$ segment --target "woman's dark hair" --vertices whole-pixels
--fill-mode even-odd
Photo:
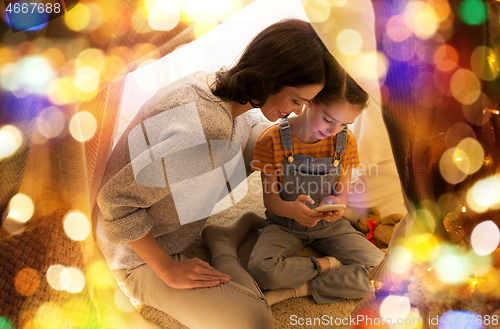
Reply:
[[[296,19],[287,19],[274,24],[261,31],[248,45],[236,65],[226,71],[222,70],[216,73],[216,78],[212,88],[213,94],[225,100],[235,101],[245,105],[248,101],[253,107],[260,107],[265,103],[269,95],[279,93],[285,86],[298,87],[324,83],[330,73],[333,58],[329,53],[310,23]]]
[[[339,75],[330,75],[327,80],[323,89],[314,97],[312,101],[321,103],[324,105],[328,105],[336,101],[345,100],[351,104],[355,105],[359,105],[364,109],[367,105],[369,97],[367,92],[361,88],[351,76],[342,68],[338,65],[340,73],[341,71],[342,73],[339,80]]]

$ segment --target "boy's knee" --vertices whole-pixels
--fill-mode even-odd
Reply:
[[[275,273],[277,269],[279,261],[277,258],[270,258],[257,261],[250,260],[248,264],[248,270],[252,275],[260,287],[264,289],[273,289],[280,288],[278,277]]]

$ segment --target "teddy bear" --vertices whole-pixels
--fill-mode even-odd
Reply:
[[[378,248],[383,249],[387,248],[391,239],[393,232],[403,217],[403,215],[396,213],[382,218],[378,209],[374,208],[369,208],[366,216],[359,218],[356,224],[356,228],[363,233],[367,235],[368,240],[374,243]]]

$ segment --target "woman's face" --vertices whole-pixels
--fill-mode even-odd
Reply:
[[[284,117],[294,111],[301,110],[304,104],[315,97],[320,92],[324,85],[325,84],[316,84],[314,85],[310,85],[299,87],[290,87],[288,86],[284,88],[277,94],[270,95],[264,105],[260,109],[265,117],[272,122],[274,122]]]

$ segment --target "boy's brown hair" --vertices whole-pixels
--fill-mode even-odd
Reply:
[[[312,101],[327,105],[340,100],[345,100],[351,104],[356,105],[360,105],[360,107],[364,109],[367,105],[369,97],[368,93],[359,86],[356,82],[337,62],[337,66],[339,74],[330,74],[325,84],[325,87],[316,95]]]

